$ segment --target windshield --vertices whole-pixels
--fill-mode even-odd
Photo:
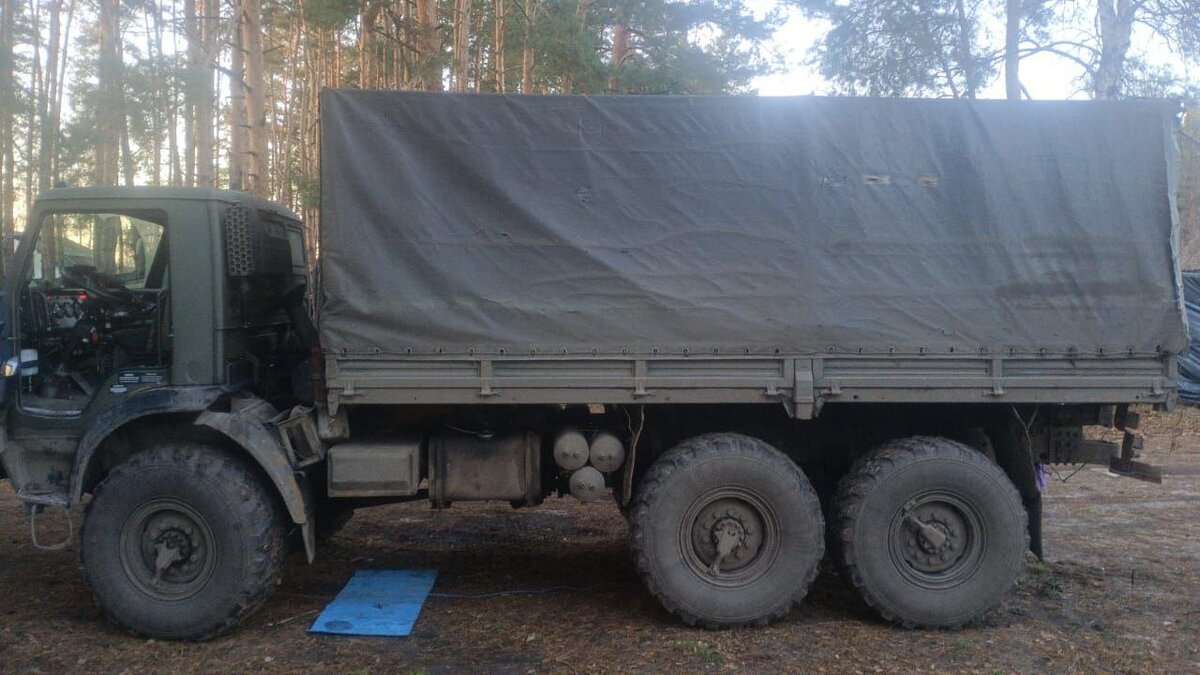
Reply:
[[[146,288],[155,257],[163,238],[164,227],[160,224],[128,215],[105,213],[55,213],[47,215],[34,253],[31,279],[41,287],[60,288],[65,270],[74,267],[93,267],[96,271],[118,278],[125,287],[132,289]]]

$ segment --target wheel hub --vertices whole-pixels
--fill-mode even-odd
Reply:
[[[170,529],[154,539],[154,545],[157,551],[164,548],[173,550],[177,552],[180,559],[185,559],[189,557],[193,548],[193,543],[189,536],[182,530],[174,529]]]
[[[710,575],[737,570],[753,562],[761,551],[763,543],[763,530],[762,519],[753,507],[734,499],[720,499],[710,504],[699,512],[692,530],[692,544],[697,557],[707,568]]]
[[[965,525],[960,514],[948,505],[937,503],[927,503],[910,510],[904,516],[903,557],[914,569],[931,574],[943,572],[955,566],[968,550],[964,544]]]
[[[190,507],[172,500],[163,500],[143,505],[126,522],[122,534],[122,564],[132,581],[147,594],[160,599],[178,599],[193,595],[205,584],[212,572],[215,560],[211,547],[212,533],[206,521]]]
[[[201,558],[207,553],[203,538],[199,534],[196,524],[184,515],[170,512],[162,512],[152,516],[148,520],[142,534],[142,546],[144,555],[154,573],[151,581],[152,585],[160,585],[164,580],[170,583],[186,583],[195,579],[201,569]]]

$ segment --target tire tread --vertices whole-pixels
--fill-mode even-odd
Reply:
[[[962,443],[942,437],[915,436],[888,442],[857,459],[839,483],[833,502],[834,554],[835,562],[844,579],[855,589],[866,604],[885,620],[908,629],[937,628],[956,630],[976,622],[1000,603],[1004,597],[998,596],[993,603],[965,620],[949,624],[935,624],[916,620],[886,606],[862,574],[853,539],[858,515],[861,511],[862,503],[878,484],[889,475],[915,463],[934,458],[953,459],[997,473],[1017,504],[1021,504],[1020,495],[1003,470],[982,453]],[[1024,535],[1024,549],[1028,550],[1029,542],[1026,511],[1021,507],[1020,512],[1020,528]],[[1014,582],[1024,564],[1024,560],[1012,574]]]
[[[766,625],[787,615],[807,594],[819,570],[819,562],[824,554],[824,536],[817,537],[819,550],[802,583],[798,589],[763,616],[747,621],[716,621],[699,616],[677,605],[662,591],[663,585],[651,561],[644,534],[654,506],[661,495],[668,478],[692,465],[712,456],[747,455],[769,463],[778,469],[798,475],[797,489],[811,493],[812,499],[806,501],[814,510],[807,515],[820,523],[824,522],[816,492],[796,464],[784,454],[763,441],[746,435],[731,433],[709,433],[685,440],[658,457],[640,480],[628,511],[631,528],[631,542],[636,570],[650,594],[669,612],[687,624],[713,630]]]
[[[239,455],[221,448],[188,442],[171,442],[137,454],[113,468],[94,490],[93,497],[87,504],[81,529],[81,541],[86,541],[93,506],[120,482],[134,478],[137,472],[153,466],[166,466],[184,467],[191,474],[211,476],[241,494],[239,520],[254,524],[246,546],[255,552],[247,575],[239,590],[238,602],[226,616],[211,624],[171,638],[188,641],[204,641],[226,633],[261,606],[277,584],[285,553],[285,526],[271,486],[266,484],[251,465]],[[103,604],[94,591],[93,598],[104,610],[109,621],[140,637],[157,637],[125,624]],[[86,580],[94,588],[93,580],[88,563],[88,547],[81,544],[80,555]]]

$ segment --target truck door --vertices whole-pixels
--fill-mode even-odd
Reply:
[[[119,394],[136,384],[163,378],[170,354],[170,296],[168,284],[165,214],[152,211],[124,212],[52,212],[43,215],[33,254],[24,260],[23,278],[17,289],[16,353],[20,360],[17,388],[18,407],[22,414],[46,417],[76,417],[101,393]]]

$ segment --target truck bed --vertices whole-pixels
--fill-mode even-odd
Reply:
[[[341,403],[783,402],[798,416],[810,416],[823,401],[1165,403],[1175,392],[1174,353],[1186,344],[1175,247],[1173,109],[1167,102],[1025,102],[721,97],[527,97],[329,90],[323,93],[320,329],[331,401]]]
[[[1174,357],[1116,355],[1107,357],[1015,356],[911,356],[848,354],[810,358],[716,356],[629,358],[500,357],[492,358],[378,356],[371,358],[333,356],[326,364],[331,405],[349,404],[678,403],[781,403],[795,416],[808,419],[827,402],[984,403],[1165,403],[1176,394]]]

